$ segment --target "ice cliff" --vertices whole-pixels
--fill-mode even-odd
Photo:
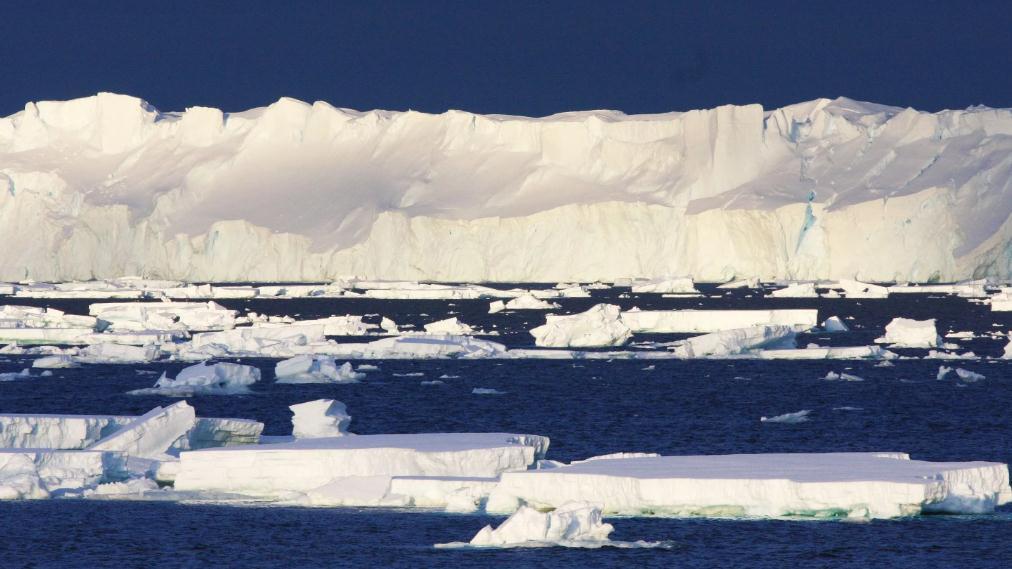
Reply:
[[[134,97],[104,93],[73,101],[30,103],[0,124],[0,280],[54,280],[104,278],[131,275],[193,281],[324,281],[340,277],[474,281],[561,281],[690,275],[699,281],[757,277],[768,279],[952,280],[1012,274],[1012,110],[981,108],[931,113],[842,99],[820,99],[770,111],[755,105],[632,117],[614,111],[591,111],[532,118],[465,113],[361,112],[283,99],[267,107],[236,113],[198,107],[167,114]]]

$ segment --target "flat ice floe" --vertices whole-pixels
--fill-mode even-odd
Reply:
[[[996,506],[1012,501],[1007,465],[987,462],[939,463],[912,460],[904,453],[846,453],[800,454],[775,454],[696,456],[672,456],[592,461],[545,470],[504,473],[488,499],[487,510],[495,512],[512,512],[522,504],[538,508],[558,507],[570,501],[586,501],[601,504],[604,514],[690,516],[696,515],[766,517],[780,516],[885,518],[930,513],[980,513],[993,511]]]
[[[437,433],[433,434],[364,435],[298,440],[294,442],[211,449],[182,453],[180,469],[175,482],[176,490],[215,491],[257,496],[286,497],[295,492],[315,492],[317,503],[326,503],[327,487],[370,479],[369,491],[359,496],[343,493],[333,499],[346,504],[373,505],[387,494],[392,476],[461,477],[493,478],[504,472],[524,470],[544,456],[550,442],[544,436],[499,433]]]
[[[787,325],[796,326],[803,331],[818,326],[818,309],[767,309],[765,310],[630,310],[621,312],[621,321],[635,333],[689,333],[712,332],[757,326],[767,324]]]

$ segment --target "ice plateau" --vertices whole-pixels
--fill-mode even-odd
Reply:
[[[633,277],[659,280],[685,274],[700,282],[739,279],[845,279],[925,282],[1012,275],[1012,110],[980,107],[930,113],[845,99],[820,99],[771,110],[752,104],[656,115],[627,115],[613,111],[575,112],[534,119],[453,111],[435,115],[416,112],[358,111],[284,98],[266,107],[236,113],[201,107],[165,113],[131,96],[104,93],[75,100],[31,102],[0,124],[0,280],[64,280],[139,276],[187,281],[329,281],[341,276],[447,281],[589,281]]]

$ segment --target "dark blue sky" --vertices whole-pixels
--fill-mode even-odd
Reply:
[[[772,107],[823,96],[840,96],[930,110],[982,104],[1012,108],[1012,2],[683,2],[525,2],[447,2],[431,0],[350,3],[298,1],[195,2],[31,1],[9,0],[0,5],[0,116],[17,111],[29,100],[73,98],[108,90],[143,97],[162,110],[179,110],[198,103],[234,111],[267,104],[284,95],[354,108],[412,109],[436,112],[454,108],[486,113],[541,115],[568,110],[607,108],[630,112],[654,112],[756,102]]]

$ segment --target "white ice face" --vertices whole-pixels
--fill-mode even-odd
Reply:
[[[654,289],[676,291],[670,275],[690,275],[698,281],[761,278],[952,281],[1002,270],[1008,236],[1010,163],[1012,111],[982,108],[931,113],[842,99],[820,99],[772,110],[753,105],[630,117],[613,111],[576,112],[542,118],[487,116],[455,111],[437,115],[380,111],[360,112],[284,99],[262,109],[232,113],[197,106],[181,113],[161,113],[137,98],[104,93],[74,101],[29,103],[23,111],[0,120],[0,236],[8,253],[0,261],[0,280],[62,280],[115,277],[135,272],[199,281],[328,281],[345,274],[372,278],[450,281],[589,281],[639,277],[669,280]],[[206,291],[177,292],[195,298],[222,298],[234,291],[222,286],[213,297]]]

